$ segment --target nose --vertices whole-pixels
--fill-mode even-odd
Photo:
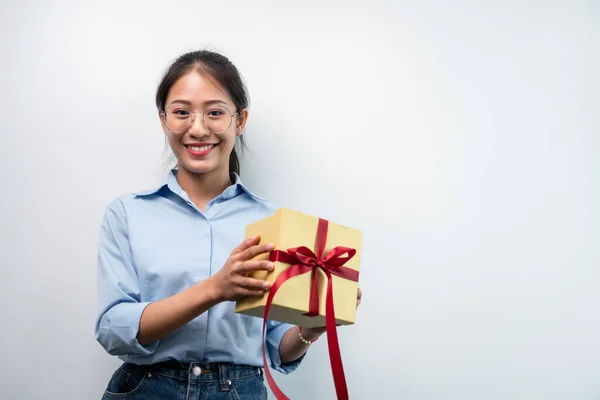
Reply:
[[[193,117],[192,123],[188,131],[189,134],[196,137],[201,137],[210,135],[210,133],[205,127],[202,121],[203,117],[203,114],[199,113],[198,114],[194,114],[194,119]]]

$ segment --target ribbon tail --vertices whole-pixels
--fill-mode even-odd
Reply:
[[[271,289],[265,306],[263,320],[262,339],[263,337],[262,344],[263,368],[269,385],[276,399],[281,400],[290,400],[279,388],[275,382],[270,372],[270,369],[266,357],[266,349],[265,344],[266,340],[265,338],[267,318],[273,298],[279,287],[279,285],[277,286],[273,285]],[[275,283],[277,283],[278,279]]]
[[[266,357],[265,335],[266,331],[266,325],[269,312],[273,299],[278,290],[285,281],[297,275],[300,275],[310,270],[305,270],[303,265],[297,264],[287,269],[279,275],[273,284],[269,292],[265,306],[263,317],[262,342],[262,351],[264,371],[269,385],[277,400],[290,400],[279,388],[272,377]]]
[[[330,359],[336,392],[338,400],[348,400],[348,391],[340,351],[337,333],[333,295],[332,277],[329,271],[325,271],[328,277],[326,300],[326,325],[327,339]]]

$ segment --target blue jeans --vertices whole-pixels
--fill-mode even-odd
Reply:
[[[170,361],[152,365],[137,365],[125,363],[115,371],[102,398],[104,400],[114,399],[175,400],[197,400],[201,399],[220,400],[267,400],[267,393],[263,378],[262,368],[241,365],[214,363],[179,363]]]

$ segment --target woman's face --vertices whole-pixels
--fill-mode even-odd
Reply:
[[[229,176],[229,158],[235,143],[235,137],[241,135],[247,118],[247,110],[242,110],[236,118],[231,116],[238,111],[227,92],[209,76],[200,74],[197,70],[192,70],[178,79],[171,88],[165,103],[165,114],[161,116],[163,131],[167,136],[170,147],[178,161],[179,167],[195,174],[217,173]],[[190,120],[191,115],[193,123],[186,129]],[[217,132],[225,131],[219,133],[211,132],[207,128]]]

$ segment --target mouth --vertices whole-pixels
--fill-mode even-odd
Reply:
[[[193,144],[185,145],[185,146],[188,150],[189,153],[193,156],[200,157],[208,155],[212,150],[218,146],[218,143],[215,143],[211,144]]]

